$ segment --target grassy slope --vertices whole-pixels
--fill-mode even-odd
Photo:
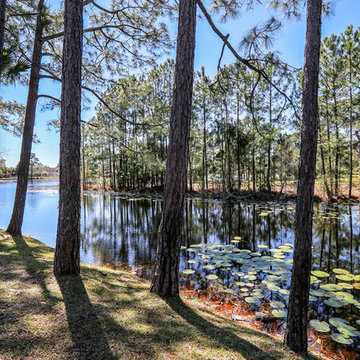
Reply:
[[[13,239],[0,230],[0,359],[123,359],[255,359],[301,359],[287,349],[279,341],[265,334],[240,325],[208,311],[194,300],[180,299],[175,300],[163,299],[148,292],[149,283],[129,273],[82,265],[80,277],[64,277],[56,278],[52,273],[53,250],[36,240],[26,237]]]

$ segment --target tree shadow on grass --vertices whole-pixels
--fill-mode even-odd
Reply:
[[[74,355],[84,359],[117,359],[112,352],[100,322],[97,317],[95,310],[92,305],[82,280],[80,276],[56,276],[65,304],[66,308],[67,319],[74,345],[72,351]]]
[[[79,358],[86,359],[96,359],[107,360],[116,359],[111,350],[103,330],[94,310],[89,298],[82,280],[80,276],[57,276],[56,278],[62,294],[66,309],[67,320],[73,343],[72,354]],[[36,282],[41,287],[44,298],[48,303],[49,311],[51,311],[53,306],[60,299],[52,295],[46,285],[46,277],[45,270],[50,270],[52,266],[52,262],[42,260],[37,260],[33,253],[33,249],[26,242],[22,236],[13,237],[13,239],[19,254],[32,281]]]
[[[29,274],[30,280],[38,284],[41,288],[44,298],[47,302],[50,307],[60,299],[54,297],[48,289],[46,285],[46,275],[44,274],[44,270],[48,269],[49,265],[43,261],[41,262],[37,260],[33,253],[33,249],[28,245],[22,236],[17,236],[12,238],[15,243],[17,250],[25,265],[25,271]],[[48,310],[51,311],[51,309]]]
[[[190,307],[185,304],[180,297],[175,298],[163,297],[164,301],[180,316],[191,325],[195,327],[205,335],[213,339],[218,342],[220,346],[226,347],[238,353],[246,359],[251,360],[267,360],[280,358],[282,354],[273,348],[271,350],[271,354],[264,351],[250,342],[237,336],[230,327],[224,328],[225,327],[220,327],[210,322],[198,314]],[[261,337],[271,342],[271,338],[267,335],[256,332],[256,338]],[[307,354],[302,356],[305,359],[315,360],[319,358]],[[250,337],[253,332],[255,336],[255,330],[248,329],[244,329]]]

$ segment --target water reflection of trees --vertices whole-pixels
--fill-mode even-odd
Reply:
[[[356,270],[360,270],[358,251],[359,243],[359,210],[358,206],[352,205],[347,206],[343,205],[331,207],[329,206],[319,205],[316,209],[314,220],[314,238],[313,256],[315,265],[328,271],[335,267],[348,269],[352,272]]]
[[[162,202],[160,200],[136,199],[129,200],[107,194],[84,195],[82,201],[82,251],[93,259],[95,263],[128,263],[136,266],[152,264],[155,258],[157,233],[161,217]],[[199,243],[214,243],[230,244],[234,236],[240,236],[242,241],[235,246],[256,251],[259,244],[265,244],[273,248],[288,242],[293,242],[294,214],[293,208],[288,209],[287,204],[270,203],[266,204],[245,203],[233,204],[219,203],[210,201],[186,200],[184,208],[184,220],[182,242],[185,247]],[[329,270],[335,267],[343,267],[353,271],[359,268],[359,208],[355,206],[337,206],[327,207],[322,204],[315,207],[313,231],[314,235],[314,266]],[[182,250],[182,268],[190,255]],[[259,216],[262,211],[270,212],[267,216]]]

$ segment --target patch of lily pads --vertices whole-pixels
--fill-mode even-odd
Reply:
[[[215,282],[220,286],[224,287],[222,292],[234,296],[243,301],[254,311],[257,319],[262,319],[267,316],[261,309],[270,309],[269,313],[276,319],[285,319],[287,315],[287,307],[289,296],[289,288],[291,276],[293,244],[287,243],[276,248],[269,248],[266,244],[261,244],[253,251],[246,249],[239,249],[241,237],[234,237],[229,245],[213,244],[213,243],[193,245],[189,248],[181,248],[188,251],[190,259],[187,261],[189,268],[182,271],[182,276],[187,277],[196,276],[203,276],[205,282]],[[356,310],[360,310],[360,301],[355,298],[356,290],[360,290],[360,274],[351,274],[347,269],[335,268],[328,272],[315,268],[311,273],[311,285],[309,302],[327,308],[333,313],[339,309],[350,305]],[[327,322],[316,319],[310,320],[310,327],[320,333],[330,333],[333,341],[343,345],[349,345],[353,343],[353,338],[360,337],[360,330],[353,326],[346,320],[339,317],[330,317]],[[360,326],[360,318],[353,325]],[[196,264],[196,270],[190,268]],[[228,279],[225,285],[224,278]],[[286,322],[282,325],[286,328]]]

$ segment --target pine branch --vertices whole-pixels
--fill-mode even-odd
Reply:
[[[82,85],[82,89],[83,89],[89,92],[95,96],[110,112],[125,122],[135,126],[144,126],[155,127],[162,126],[165,124],[163,123],[156,124],[142,123],[134,122],[126,118],[118,112],[113,109],[102,97],[98,92],[93,89],[90,88],[85,85]],[[46,72],[51,75],[46,75],[42,74],[40,78],[46,78],[60,82],[61,82],[61,78],[60,78],[50,70],[43,67],[41,67],[42,70]]]
[[[285,97],[290,104],[294,111],[295,116],[300,120],[300,116],[297,114],[296,107],[292,101],[287,94],[282,91],[276,84],[274,84],[263,70],[256,67],[248,60],[239,55],[239,54],[228,41],[228,36],[226,36],[217,28],[212,19],[210,15],[207,11],[201,0],[196,0],[199,7],[206,19],[212,29],[221,39],[239,62],[240,62],[258,74],[266,80],[269,84],[273,86],[275,90]]]

